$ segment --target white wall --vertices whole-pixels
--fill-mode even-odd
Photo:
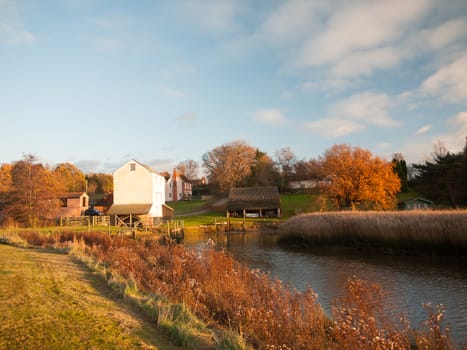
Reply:
[[[114,173],[114,198],[113,200],[114,204],[147,204],[152,203],[152,175],[150,171],[139,164],[132,161],[130,161],[120,168]],[[132,171],[130,167],[133,163],[135,171]]]

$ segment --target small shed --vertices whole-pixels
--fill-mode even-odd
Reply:
[[[415,198],[400,202],[398,204],[398,209],[401,210],[427,210],[432,208],[433,204],[433,202],[427,199],[423,198]]]
[[[89,196],[84,192],[67,192],[60,196],[60,216],[69,216],[67,217],[76,216],[80,216],[84,215],[84,211],[88,208],[89,204]]]
[[[227,211],[227,216],[240,217],[278,217],[281,215],[280,202],[280,196],[276,186],[266,186],[264,187],[235,187],[230,189],[230,191],[226,207]]]

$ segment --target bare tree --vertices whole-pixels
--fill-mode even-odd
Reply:
[[[294,166],[297,161],[296,157],[294,153],[289,146],[278,150],[274,154],[279,171],[281,179],[281,191],[285,189],[289,181],[294,169]]]
[[[199,163],[193,160],[189,159],[188,159],[178,163],[176,169],[181,173],[187,178],[190,180],[194,180],[198,178],[199,174]]]
[[[248,177],[251,173],[251,168],[255,161],[256,149],[252,147],[243,141],[235,141],[217,147],[203,155],[203,166],[207,172],[209,181],[216,184],[221,192],[226,192],[232,187],[238,186],[245,182]]]

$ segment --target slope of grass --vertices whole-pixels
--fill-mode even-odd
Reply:
[[[0,285],[0,349],[177,349],[150,322],[139,315],[131,305],[123,303],[113,291],[107,287],[104,280],[88,271],[85,267],[75,262],[71,256],[51,251],[22,249],[0,244],[0,274],[2,278]]]
[[[177,216],[184,215],[201,210],[206,206],[208,202],[204,200],[190,200],[188,201],[181,201],[167,202],[167,206],[168,205],[174,209],[174,215]]]
[[[281,200],[282,218],[285,219],[289,218],[299,213],[305,213],[311,211],[313,208],[313,195],[305,193],[303,194],[281,194]]]

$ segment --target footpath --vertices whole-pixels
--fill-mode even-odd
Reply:
[[[103,278],[93,273],[70,255],[50,250],[18,248],[0,244],[0,274],[2,281],[0,285],[0,350],[7,349],[158,349],[165,350],[178,349],[161,330],[155,327],[154,320],[150,320],[139,312],[136,307],[127,302],[116,292],[109,288]]]

